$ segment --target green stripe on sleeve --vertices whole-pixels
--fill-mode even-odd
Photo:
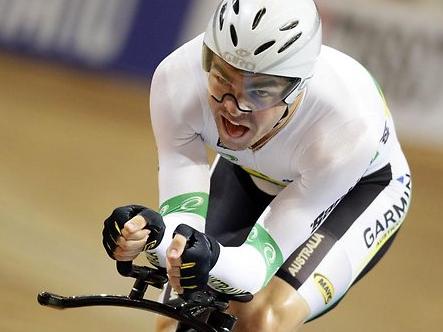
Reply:
[[[181,213],[179,212],[192,213],[198,215],[206,219],[208,204],[209,194],[202,192],[193,192],[180,195],[173,197],[161,204],[159,213],[163,216],[165,216],[171,213]]]
[[[266,278],[263,287],[267,285],[267,284],[283,263],[283,256],[279,247],[269,233],[260,225],[256,224],[253,228],[248,236],[246,243],[252,246],[259,251],[259,252],[263,257],[266,264]]]

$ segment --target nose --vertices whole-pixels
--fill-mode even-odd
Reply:
[[[239,109],[236,100],[231,96],[225,96],[222,103],[223,107],[227,110],[228,113],[234,117],[236,117],[240,116],[242,112]]]

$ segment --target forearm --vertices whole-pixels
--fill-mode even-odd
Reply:
[[[239,247],[221,247],[219,259],[213,269],[211,270],[208,285],[221,292],[229,294],[239,294],[247,292],[254,294],[262,288],[265,281],[266,269],[266,265],[264,259],[252,246],[246,245]]]
[[[163,217],[166,228],[162,240],[154,250],[146,250],[147,257],[151,263],[158,266],[165,267],[166,265],[166,251],[173,238],[173,232],[179,224],[186,224],[202,232],[204,232],[208,201],[208,194],[203,192],[194,192],[176,196],[164,202],[160,207],[160,213]]]
[[[248,237],[247,241],[241,247],[225,247],[221,246],[219,258],[216,264],[210,272],[210,278],[209,285],[215,289],[225,293],[238,293],[249,292],[253,294],[257,292],[265,286],[283,263],[284,262],[282,252],[277,244],[266,230],[258,224],[256,224]]]

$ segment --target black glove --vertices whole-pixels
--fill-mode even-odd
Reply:
[[[130,205],[116,208],[108,218],[104,222],[104,226],[102,234],[103,236],[103,245],[108,255],[113,259],[115,259],[113,254],[117,246],[117,242],[125,223],[137,215],[141,215],[146,220],[147,224],[144,228],[150,230],[150,232],[144,250],[153,249],[159,245],[164,235],[165,227],[162,216],[158,213],[146,207],[138,205]]]
[[[184,224],[181,224],[175,229],[173,237],[177,234],[181,234],[188,240],[184,251],[181,257],[182,263],[180,270],[181,279],[180,283],[185,293],[191,289],[203,288],[207,284],[209,277],[209,272],[215,265],[218,259],[220,251],[220,246],[215,239],[208,235],[200,232],[189,226]]]

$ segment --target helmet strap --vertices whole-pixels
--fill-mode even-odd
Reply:
[[[285,111],[280,119],[275,125],[273,128],[277,127],[283,120],[284,119],[288,116],[289,112],[289,105],[286,105],[286,107]]]

